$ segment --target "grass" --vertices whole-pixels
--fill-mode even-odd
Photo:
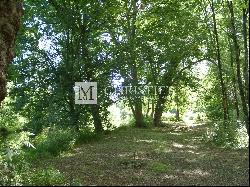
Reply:
[[[163,173],[167,172],[170,168],[170,166],[161,162],[154,161],[152,162],[147,166],[149,166],[148,169],[150,170],[154,173]]]
[[[84,144],[59,157],[40,160],[33,166],[39,168],[52,167],[60,171],[68,178],[77,178],[81,184],[88,185],[231,185],[249,185],[248,167],[249,159],[248,150],[245,149],[231,150],[209,146],[200,140],[205,132],[205,127],[201,125],[194,128],[180,128],[174,124],[159,128],[147,128],[141,129],[126,127],[118,129],[109,134],[103,135],[99,141],[91,141],[87,144]]]

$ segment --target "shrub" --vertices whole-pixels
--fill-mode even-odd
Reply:
[[[127,125],[124,126],[136,127],[135,126],[135,121],[134,117],[131,117],[128,121]]]
[[[244,133],[244,126],[240,126],[236,123],[238,122],[226,122],[220,121],[218,122],[209,124],[209,126],[206,134],[203,138],[204,141],[208,143],[213,144],[217,146],[219,146],[231,148],[244,147],[247,143],[246,137],[247,137],[246,133]]]
[[[26,132],[22,132],[20,133],[15,133],[11,135],[9,135],[8,139],[1,144],[0,145],[0,186],[20,185],[22,181],[21,172],[25,170],[27,165],[27,163],[24,158],[22,154],[23,152],[23,146],[27,146],[30,147],[34,146],[29,142],[29,136],[33,134]]]
[[[144,116],[143,121],[143,127],[151,127],[153,123],[153,118],[149,116]],[[124,124],[123,126],[126,126],[135,127],[136,122],[134,118],[135,117],[131,117],[128,123],[126,124],[128,125]]]
[[[152,127],[153,125],[153,118],[150,116],[145,116],[144,119],[144,123],[146,127]]]
[[[49,168],[45,169],[34,169],[31,171],[24,173],[22,177],[23,177],[23,184],[28,186],[37,186],[35,185],[44,186],[63,185],[66,183],[64,175],[58,170],[52,168]]]
[[[88,143],[93,141],[97,141],[100,140],[101,136],[102,135],[94,132],[90,129],[88,128],[87,128],[80,130],[77,134],[75,144],[78,145],[84,143]]]
[[[75,135],[73,132],[73,131],[68,130],[56,129],[49,129],[47,128],[40,134],[35,138],[34,142],[36,149],[31,151],[34,154],[43,155],[48,155],[57,156],[61,153],[65,151],[70,149],[74,143]]]

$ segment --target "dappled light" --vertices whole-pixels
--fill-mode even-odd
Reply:
[[[151,140],[153,139],[149,140],[138,140],[135,142],[142,142],[149,143],[156,142],[156,140]]]
[[[209,176],[210,174],[208,172],[200,170],[201,169],[197,169],[195,170],[183,171],[184,176],[185,175],[192,176],[200,177],[201,176]]]
[[[0,186],[249,186],[249,2],[245,0],[99,0],[0,0]]]
[[[234,179],[235,172],[238,172],[237,177],[247,177],[246,170],[242,170],[242,166],[247,166],[247,151],[225,151],[221,149],[204,147],[200,140],[194,140],[191,134],[196,134],[197,137],[202,136],[203,132],[194,130],[182,132],[175,138],[171,137],[171,132],[167,132],[158,130],[152,133],[151,129],[139,130],[141,129],[122,129],[114,134],[107,135],[106,141],[89,143],[73,150],[66,156],[62,156],[59,160],[56,158],[42,160],[34,165],[38,168],[51,165],[61,171],[67,176],[75,176],[89,184],[96,185],[105,184],[103,185],[119,184],[128,185],[132,183],[131,179],[137,175],[141,177],[136,184],[150,184],[181,185],[186,184],[193,185],[197,184],[201,185],[210,184],[224,184],[231,185],[236,184],[240,181]],[[227,177],[225,179],[224,172],[229,169]],[[182,141],[183,137],[186,141]],[[247,183],[240,183],[244,185]]]
[[[184,146],[185,145],[179,144],[174,142],[173,145],[173,147],[179,148],[183,148]]]

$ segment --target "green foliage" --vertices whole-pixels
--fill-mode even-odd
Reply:
[[[97,123],[105,129],[122,126],[120,129],[138,126],[136,116],[131,113],[144,112],[143,125],[150,128],[154,120],[148,115],[153,111],[163,113],[162,121],[177,121],[176,113],[165,112],[169,109],[178,109],[180,116],[189,108],[195,106],[198,112],[188,120],[200,123],[206,120],[213,120],[206,135],[204,140],[217,146],[230,147],[244,147],[247,143],[245,130],[235,122],[217,122],[223,120],[223,107],[226,100],[221,92],[222,82],[225,83],[230,119],[243,119],[242,107],[245,102],[240,102],[239,85],[236,79],[235,56],[232,38],[233,34],[229,24],[229,12],[225,9],[224,2],[217,1],[215,5],[218,30],[221,63],[223,67],[219,68],[215,42],[211,6],[208,1],[182,0],[173,0],[123,1],[119,0],[109,1],[61,1],[57,0],[41,1],[35,1],[25,0],[24,7],[23,23],[16,42],[16,57],[10,67],[8,73],[10,96],[0,108],[0,185],[8,185],[23,184],[23,179],[26,185],[56,185],[65,184],[63,176],[58,170],[50,169],[29,171],[25,169],[26,161],[30,158],[36,159],[48,156],[57,156],[77,145],[100,140],[104,134],[93,132],[93,124],[96,129]],[[79,81],[98,82],[98,107],[94,108],[88,105],[75,105],[74,84]],[[167,88],[161,93],[137,93],[110,95],[106,94],[104,90],[114,84],[115,80],[119,80],[122,85],[135,87],[146,86],[162,86]],[[242,28],[242,9],[248,7],[246,2],[234,2],[236,33],[242,33],[238,36],[239,54],[243,60],[244,42]],[[238,78],[243,77],[244,90],[247,86],[247,63],[240,59],[242,67],[237,69],[239,74]],[[163,172],[169,169],[167,165],[160,162],[154,162],[149,166],[153,172]],[[206,76],[200,79],[199,72],[194,67],[198,62],[205,63],[209,71]],[[198,99],[190,99],[196,91]],[[30,141],[31,132],[36,134],[35,138]],[[240,109],[240,113],[236,115],[236,107]],[[23,147],[33,147],[33,143],[35,148],[27,149]],[[218,79],[218,72],[223,80]]]
[[[200,112],[196,111],[194,114],[194,119],[195,123],[199,123],[203,122],[207,120],[206,114],[204,112]]]
[[[25,186],[67,186],[71,185],[74,186],[78,185],[77,186],[81,185],[81,184],[78,180],[74,179],[69,180],[69,179],[65,177],[65,175],[58,170],[55,169],[51,167],[42,169],[31,169],[29,165],[29,167],[24,167],[22,166],[22,167],[17,169],[15,172],[11,171],[3,173],[0,170],[0,184],[4,186],[9,185],[14,186],[12,185]],[[19,162],[19,167],[21,166]]]
[[[84,143],[89,143],[94,141],[98,141],[102,138],[103,134],[99,133],[95,133],[91,128],[87,128],[81,129],[78,131],[73,131],[68,129],[46,128],[39,134],[35,137],[33,141],[34,143],[35,149],[29,150],[28,149],[26,153],[28,157],[32,159],[36,159],[40,157],[44,157],[57,156],[64,152],[69,150],[71,149],[76,145],[80,145]]]
[[[26,167],[27,163],[25,159],[22,154],[23,152],[23,148],[24,146],[29,147],[33,147],[33,146],[30,142],[29,136],[30,138],[31,133],[25,132],[20,132],[22,133],[17,133],[9,135],[5,141],[1,144],[0,142],[0,185],[18,185],[22,184],[22,179],[21,174],[24,168]]]
[[[58,170],[52,168],[48,168],[46,169],[34,169],[23,174],[23,185],[32,186],[55,186],[66,185],[66,179],[64,175]]]
[[[127,124],[129,125],[127,126],[135,127],[135,119],[134,118],[130,118]]]
[[[174,113],[166,112],[168,113],[163,113],[162,117],[162,121],[176,121],[176,114]]]
[[[9,102],[10,98],[6,98],[5,102],[0,106],[0,132],[0,136],[5,134],[1,134],[4,130],[4,128],[6,132],[4,133],[10,133],[21,129],[23,125],[24,121],[24,119],[13,110],[12,102],[11,104],[10,100]]]
[[[91,142],[100,140],[102,136],[102,134],[93,132],[91,129],[87,128],[83,129],[82,129],[78,132],[77,132],[75,144],[78,145],[84,143],[89,143]]]
[[[74,131],[68,130],[58,129],[46,128],[48,129],[44,129],[42,133],[36,136],[35,140],[34,141],[35,150],[31,150],[31,155],[43,156],[46,155],[58,156],[61,153],[68,150],[73,146],[75,139],[75,133],[72,132]]]
[[[244,124],[242,124],[238,122],[226,121],[228,122],[219,121],[218,122],[210,123],[207,129],[207,133],[203,136],[203,140],[208,143],[213,145],[218,146],[229,148],[236,148],[247,147],[248,137]]]
[[[146,128],[152,127],[153,122],[153,118],[149,116],[144,116],[143,121],[143,126],[141,127]],[[136,127],[136,121],[133,117],[129,119],[127,124],[121,125],[124,126]]]
[[[145,116],[143,120],[144,120],[145,127],[152,127],[153,125],[153,118],[150,116]]]

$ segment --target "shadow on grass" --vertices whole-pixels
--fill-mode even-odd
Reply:
[[[199,126],[192,128],[184,129],[169,125],[161,128],[139,129],[128,127],[124,127],[116,130],[102,137],[100,141],[83,145],[58,158],[49,159],[39,165],[41,168],[45,165],[51,165],[63,172],[70,177],[81,179],[83,184],[90,185],[249,185],[248,168],[248,150],[227,150],[223,149],[206,147],[200,140],[205,126]]]

